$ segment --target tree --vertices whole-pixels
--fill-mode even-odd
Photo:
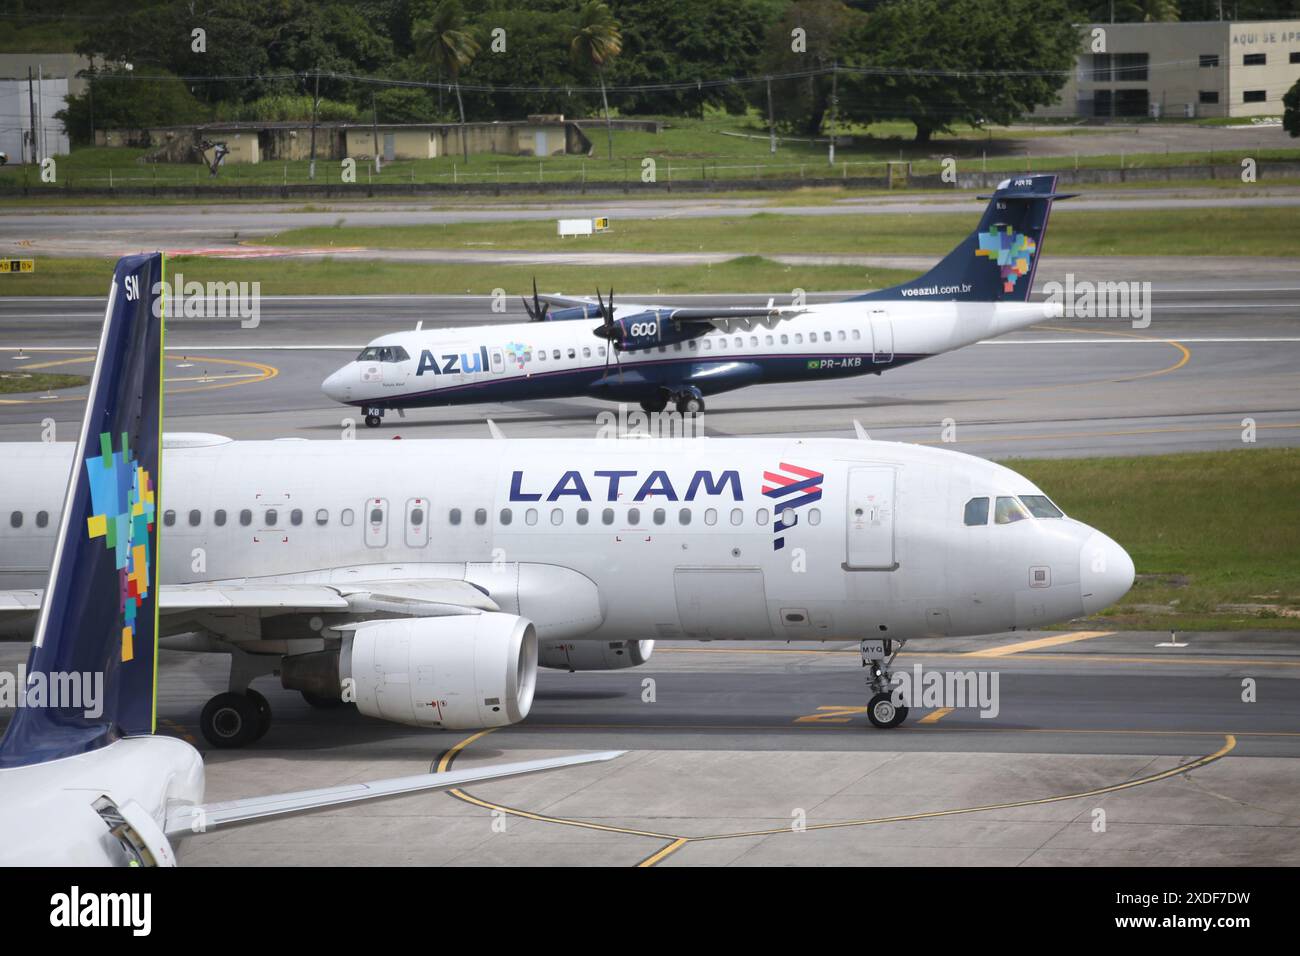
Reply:
[[[594,67],[600,80],[602,102],[606,121],[608,158],[612,161],[612,128],[605,86],[604,69],[622,50],[622,37],[619,25],[614,19],[607,5],[599,0],[590,0],[582,7],[570,43],[570,58],[576,67]]]
[[[1283,97],[1284,114],[1283,119],[1283,128],[1293,137],[1300,137],[1300,80],[1298,80]]]
[[[413,31],[413,38],[419,52],[434,64],[440,78],[445,74],[452,82],[458,103],[464,161],[468,163],[468,148],[466,120],[459,84],[459,76],[462,69],[471,64],[481,47],[466,25],[463,11],[458,0],[443,0],[434,11],[431,18],[417,23]]]
[[[1180,19],[1179,4],[1174,0],[1100,0],[1090,4],[1088,14],[1093,22],[1103,23],[1108,22],[1124,23],[1129,22],[1175,22]]]
[[[764,72],[777,74],[827,68],[851,60],[855,42],[864,24],[864,16],[838,0],[801,0],[790,5],[770,29],[765,42],[766,52],[762,65]],[[832,80],[829,74],[773,81],[773,110],[776,122],[782,127],[809,136],[818,136],[830,106]],[[795,30],[803,31],[796,49]],[[763,104],[766,110],[766,90],[762,90]]]
[[[1012,123],[1036,107],[1054,102],[1073,66],[1082,43],[1080,30],[1071,24],[1067,0],[1001,0],[996,5],[979,0],[896,0],[883,4],[871,14],[855,48],[855,61],[869,70],[848,83],[841,77],[841,100],[844,113],[863,122],[902,118],[916,124],[916,143],[928,143],[934,132],[949,132],[954,124]]]

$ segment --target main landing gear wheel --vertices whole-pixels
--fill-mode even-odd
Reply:
[[[680,396],[676,399],[675,404],[677,411],[683,415],[695,415],[701,413],[705,410],[705,404],[702,396],[688,394]]]
[[[365,423],[367,427],[372,428],[380,427],[382,420],[380,416],[373,414],[367,414],[365,417]]]
[[[642,410],[648,413],[657,413],[663,411],[667,405],[668,399],[666,395],[661,395],[654,398],[645,399],[640,402],[640,406]]]
[[[265,735],[271,726],[272,714],[269,703],[265,697],[257,691],[249,689],[245,693],[248,698],[252,700],[257,709],[259,724],[257,731],[251,742],[259,740]]]
[[[908,707],[901,705],[897,705],[893,702],[892,693],[877,693],[871,699],[868,706],[867,714],[870,721],[875,727],[882,729],[891,729],[901,724],[905,719],[908,713]]]
[[[227,692],[214,697],[204,706],[200,719],[200,730],[204,737],[214,748],[227,749],[242,747],[259,739],[270,728],[270,709],[264,697],[256,692],[240,693]]]

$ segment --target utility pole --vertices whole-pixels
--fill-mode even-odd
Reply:
[[[313,99],[313,109],[311,131],[309,177],[314,182],[316,165],[316,138],[319,98],[319,68],[315,72],[315,85]]]
[[[31,67],[28,68],[29,92],[29,117],[31,125],[32,162],[35,165],[39,164],[39,160],[37,142],[37,118],[33,85],[33,75]]]
[[[374,147],[374,152],[375,160],[374,164],[376,173],[380,172],[382,167],[377,128],[377,112],[375,95],[372,90],[372,132]]]
[[[774,114],[771,81],[771,76],[766,77],[766,86],[769,124],[770,138],[770,153],[775,156],[777,149],[777,145],[774,121]]]
[[[42,159],[47,157],[45,126],[43,115],[43,64],[37,64],[37,82],[36,87],[38,123],[36,127],[38,131],[39,150]]]
[[[835,125],[837,117],[837,89],[838,67],[837,62],[832,65],[832,88],[830,106],[831,104],[830,139],[828,157],[829,165],[833,167],[835,160]]]

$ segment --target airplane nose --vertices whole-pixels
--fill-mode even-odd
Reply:
[[[1112,539],[1099,532],[1094,532],[1083,545],[1080,552],[1080,586],[1083,607],[1086,615],[1096,613],[1113,604],[1126,594],[1134,583],[1135,571],[1134,563],[1126,551]]]
[[[329,398],[338,402],[345,402],[351,399],[351,366],[345,366],[328,376],[321,385],[322,392]]]

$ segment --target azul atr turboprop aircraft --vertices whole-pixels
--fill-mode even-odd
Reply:
[[[156,735],[156,664],[160,586],[158,514],[165,501],[160,469],[162,317],[148,291],[163,279],[161,254],[123,258],[117,266],[79,442],[64,447],[57,483],[66,483],[62,516],[42,551],[52,565],[17,706],[0,745],[0,865],[175,865],[174,841],[191,834],[305,812],[608,759],[617,751],[490,766],[203,805],[204,771],[199,751],[179,739]],[[59,495],[53,483],[43,493]]]
[[[928,273],[913,281],[835,303],[797,307],[699,308],[614,304],[614,294],[592,300],[534,294],[528,323],[396,332],[374,339],[354,360],[329,376],[321,386],[326,397],[364,409],[367,426],[378,427],[386,411],[435,406],[580,396],[641,404],[646,411],[661,411],[671,400],[684,415],[702,411],[705,396],[763,383],[819,380],[881,372],[1016,330],[1061,314],[1060,304],[1028,302],[1053,200],[1071,198],[1055,192],[1056,175],[1026,175],[1002,181],[990,198],[978,227]]]
[[[162,438],[169,492],[160,505],[162,549],[159,629],[163,646],[231,654],[229,688],[204,707],[200,730],[216,746],[244,746],[268,732],[270,709],[249,683],[271,673],[315,706],[354,701],[363,714],[413,726],[464,730],[512,724],[528,716],[539,665],[568,670],[625,668],[645,662],[656,638],[715,640],[859,641],[870,679],[869,720],[878,727],[895,727],[907,714],[890,696],[890,663],[903,641],[1039,627],[1099,611],[1128,592],[1135,568],[1126,551],[1104,534],[1064,515],[1035,484],[1008,468],[953,451],[869,440],[766,438],[335,441],[235,441],[215,435],[177,434]],[[69,443],[8,443],[0,479],[0,634],[30,633],[62,524],[104,531],[82,500],[61,523],[59,489],[85,456]],[[116,584],[105,600],[118,613]]]

